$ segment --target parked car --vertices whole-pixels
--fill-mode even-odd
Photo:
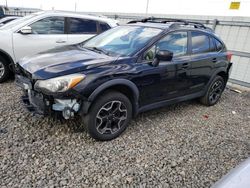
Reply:
[[[0,19],[2,16],[3,18],[5,14],[5,10],[4,7],[0,6]]]
[[[233,169],[221,179],[212,186],[212,188],[249,188],[250,186],[250,180],[249,182],[250,174],[250,158],[248,158]]]
[[[0,83],[6,80],[9,76],[11,72],[9,65],[19,61],[23,56],[31,55],[57,47],[73,44],[79,43],[95,35],[113,27],[117,26],[117,21],[103,17],[86,15],[75,13],[55,11],[50,11],[46,12],[41,12],[35,13],[11,22],[0,28]]]
[[[16,69],[17,74],[16,83],[24,90],[25,94],[22,98],[28,109],[46,115],[61,114],[66,119],[73,118],[75,114],[81,116],[88,132],[92,137],[98,140],[111,140],[120,135],[127,127],[131,119],[139,113],[156,108],[186,100],[197,98],[205,105],[210,106],[217,103],[224,89],[229,76],[229,70],[231,66],[231,55],[227,50],[225,44],[212,31],[201,24],[179,20],[144,19],[111,29],[83,43],[56,49],[37,55],[25,58],[17,64]]]
[[[0,19],[0,27],[1,27],[10,22],[21,17],[17,16],[6,16]]]

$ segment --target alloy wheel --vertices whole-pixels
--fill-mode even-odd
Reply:
[[[212,87],[209,94],[209,101],[212,103],[218,102],[216,101],[219,99],[224,87],[223,82],[221,80],[217,80],[212,86]]]
[[[4,73],[5,73],[5,69],[4,65],[0,60],[0,78],[3,77]]]
[[[97,131],[101,134],[114,134],[118,132],[122,127],[127,118],[128,113],[127,110],[126,106],[120,101],[110,101],[102,106],[100,110],[98,112],[96,118],[96,127]]]

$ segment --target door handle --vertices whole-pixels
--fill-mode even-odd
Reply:
[[[191,65],[189,63],[186,63],[182,64],[182,69],[186,69]]]
[[[217,61],[217,58],[213,58],[212,61],[214,63],[218,62]]]
[[[57,40],[56,43],[66,43],[66,41],[62,40]]]

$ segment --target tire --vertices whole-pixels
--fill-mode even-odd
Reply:
[[[10,71],[11,72],[9,67],[9,63],[3,58],[0,56],[0,83],[2,83],[8,79],[10,75]]]
[[[216,104],[219,100],[223,91],[224,91],[225,87],[225,83],[224,79],[220,76],[216,76],[212,82],[210,84],[207,90],[205,95],[204,96],[200,98],[200,102],[205,105],[207,106],[211,106]]]
[[[123,133],[126,129],[132,117],[132,106],[130,101],[124,94],[114,91],[108,91],[103,94],[99,97],[97,99],[92,105],[90,109],[88,114],[83,118],[84,124],[89,135],[93,138],[100,141],[106,141],[114,139]]]

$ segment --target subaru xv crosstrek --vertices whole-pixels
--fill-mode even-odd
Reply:
[[[120,135],[127,127],[131,119],[139,113],[156,108],[190,99],[199,98],[202,103],[208,106],[216,104],[225,88],[229,75],[231,55],[227,50],[224,43],[215,35],[213,31],[202,24],[183,20],[174,20],[150,18],[136,21],[132,21],[125,25],[116,27],[77,45],[66,46],[22,59],[16,66],[16,82],[24,91],[23,101],[29,110],[49,116],[59,115],[67,119],[77,116],[81,116],[86,129],[91,136],[98,140],[111,140]]]

